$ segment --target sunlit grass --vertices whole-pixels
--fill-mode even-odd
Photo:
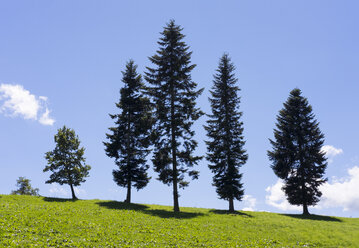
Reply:
[[[27,196],[16,196],[0,195],[0,247],[165,247],[359,247],[359,219],[319,216],[304,218],[300,215],[285,215],[261,212],[238,212],[229,215],[226,211],[194,208],[182,208],[182,213],[174,214],[171,207],[152,205],[128,204],[112,201],[90,200],[82,200],[74,201],[62,199]]]

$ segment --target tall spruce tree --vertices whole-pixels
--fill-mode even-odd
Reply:
[[[183,29],[172,20],[166,26],[158,43],[160,47],[156,54],[148,59],[154,64],[155,68],[151,68],[147,67],[146,78],[150,85],[148,89],[148,94],[152,97],[155,107],[154,115],[157,120],[154,130],[155,137],[154,148],[154,156],[152,160],[154,166],[154,170],[159,173],[159,180],[168,185],[173,184],[173,190],[174,212],[180,211],[178,200],[178,185],[183,188],[189,184],[185,177],[186,174],[193,179],[198,179],[198,171],[194,170],[193,166],[197,164],[202,157],[192,155],[198,143],[193,139],[194,133],[191,129],[192,123],[204,114],[195,106],[197,97],[202,93],[203,89],[196,90],[197,84],[191,80],[191,72],[196,66],[190,62],[192,52],[188,52],[189,48],[183,40],[184,36],[181,32]]]
[[[90,166],[85,164],[85,160],[84,155],[85,148],[81,147],[80,149],[80,141],[74,130],[63,126],[54,137],[54,139],[56,146],[53,151],[48,151],[45,155],[48,165],[44,168],[43,172],[51,171],[50,179],[45,182],[49,184],[55,183],[59,183],[60,185],[67,184],[70,186],[73,200],[77,199],[76,194],[75,196],[74,186],[78,186],[87,180],[85,178],[89,176],[89,171],[91,168]]]
[[[324,141],[324,136],[319,128],[319,124],[315,119],[311,106],[306,98],[302,96],[300,90],[297,88],[290,92],[290,96],[284,104],[284,108],[279,113],[277,120],[276,129],[274,129],[274,136],[275,140],[270,140],[273,150],[268,152],[269,159],[273,162],[271,166],[277,176],[284,180],[284,184],[283,189],[290,204],[303,206],[303,215],[309,215],[308,206],[315,205],[322,194],[319,190],[319,186],[323,184],[327,179],[323,178],[327,164],[325,154],[321,151]]]
[[[210,141],[206,141],[208,153],[206,158],[211,163],[209,167],[214,174],[213,179],[213,183],[220,198],[229,201],[229,211],[234,212],[234,199],[241,200],[244,194],[243,185],[241,182],[242,175],[238,169],[247,162],[248,156],[244,147],[245,142],[243,135],[243,123],[240,119],[243,113],[239,111],[240,97],[237,95],[240,90],[236,84],[238,80],[235,76],[234,72],[235,68],[228,55],[224,54],[221,58],[217,72],[214,76],[213,86],[210,92],[212,96],[210,100],[212,110],[212,114],[208,115],[209,119],[205,128]]]
[[[131,203],[131,187],[135,187],[138,190],[144,188],[148,183],[150,179],[147,173],[148,167],[146,157],[150,151],[148,148],[150,144],[150,136],[152,121],[152,117],[150,99],[143,94],[144,86],[140,75],[136,71],[137,67],[131,59],[126,66],[126,70],[122,72],[123,76],[122,80],[124,86],[120,91],[121,99],[116,105],[120,112],[119,114],[109,115],[115,122],[116,126],[108,129],[112,132],[106,135],[109,142],[104,142],[106,154],[110,157],[114,157],[119,170],[113,170],[114,181],[121,187],[127,187],[127,194],[125,202]]]

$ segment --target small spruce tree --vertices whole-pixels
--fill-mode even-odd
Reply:
[[[193,169],[193,166],[197,164],[202,157],[192,155],[198,143],[193,139],[194,133],[191,129],[192,123],[204,114],[196,107],[196,99],[204,89],[196,90],[197,84],[191,80],[191,72],[196,65],[191,64],[191,52],[188,52],[189,48],[183,40],[185,36],[181,33],[182,29],[172,19],[164,29],[159,42],[160,47],[156,54],[149,58],[155,67],[151,68],[147,67],[146,79],[149,84],[148,93],[152,98],[155,106],[154,115],[157,121],[154,127],[154,156],[152,160],[154,166],[154,170],[159,173],[159,180],[168,185],[173,185],[173,195],[174,211],[179,213],[178,192],[178,186],[182,188],[186,187],[189,183],[185,177],[186,174],[193,179],[197,179],[199,172]]]
[[[60,185],[67,184],[70,186],[73,200],[77,199],[76,194],[75,196],[74,186],[78,186],[85,181],[89,174],[90,166],[85,164],[84,152],[85,150],[82,146],[80,149],[80,141],[74,130],[63,126],[54,137],[56,145],[53,151],[48,151],[45,155],[48,165],[44,168],[43,172],[51,171],[50,179],[45,182],[49,184],[55,183],[59,183]]]
[[[28,195],[39,196],[39,189],[37,188],[32,188],[31,184],[30,183],[31,180],[28,179],[24,177],[19,177],[17,180],[17,184],[15,185],[19,188],[16,190],[11,192],[11,194],[16,195]]]
[[[248,156],[244,147],[245,142],[243,135],[243,123],[240,119],[243,113],[239,111],[240,97],[237,95],[240,90],[236,84],[238,80],[235,76],[234,71],[235,68],[228,55],[224,54],[221,58],[217,72],[214,76],[214,84],[210,92],[213,97],[209,98],[212,110],[212,114],[208,115],[209,119],[205,128],[210,141],[206,141],[208,153],[206,158],[210,163],[209,167],[214,174],[213,179],[213,184],[216,188],[217,193],[220,199],[224,199],[229,201],[229,211],[234,212],[234,199],[241,200],[244,194],[243,185],[241,182],[242,175],[238,169],[247,162]]]
[[[110,157],[114,157],[119,170],[113,170],[114,181],[121,187],[127,187],[127,194],[125,202],[131,203],[131,187],[135,187],[138,190],[144,188],[148,183],[150,179],[147,173],[148,167],[146,157],[150,151],[148,148],[150,144],[150,136],[152,121],[151,105],[149,99],[143,95],[144,85],[140,76],[136,70],[137,67],[131,59],[126,66],[126,70],[122,72],[123,76],[122,80],[124,86],[120,91],[121,99],[116,105],[120,112],[119,114],[109,115],[115,122],[116,126],[108,129],[112,132],[106,135],[109,142],[104,142],[106,154]]]
[[[274,140],[270,140],[273,150],[268,152],[269,159],[273,162],[271,166],[275,174],[284,181],[283,189],[290,204],[303,206],[303,215],[309,215],[308,206],[314,206],[319,201],[322,194],[318,187],[328,180],[323,178],[327,164],[325,154],[321,151],[324,141],[324,136],[319,128],[319,124],[315,119],[311,106],[306,98],[302,96],[300,90],[297,88],[290,92],[290,96],[284,104],[284,108],[279,113],[277,120],[276,129],[274,129]]]

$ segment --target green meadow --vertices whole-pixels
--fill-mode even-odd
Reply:
[[[181,208],[181,213],[174,214],[171,207],[154,205],[128,204],[121,202],[97,200],[79,200],[75,201],[64,199],[29,196],[0,195],[0,247],[359,247],[359,218],[344,218],[313,215],[307,218],[300,215],[291,215],[261,212],[249,212],[241,211],[231,214],[221,210],[194,208]]]

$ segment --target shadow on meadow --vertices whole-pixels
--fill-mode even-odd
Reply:
[[[237,211],[231,212],[227,210],[210,210],[211,213],[220,214],[233,215],[237,215],[245,217],[248,217],[252,218],[253,216],[249,214],[242,212]]]
[[[74,202],[78,200],[78,199],[73,200],[73,199],[60,198],[50,197],[44,197],[43,200],[49,202]]]
[[[182,212],[176,213],[172,211],[157,209],[150,209],[143,211],[143,212],[150,215],[159,217],[164,218],[169,218],[184,219],[188,219],[197,217],[201,216],[205,216],[205,214],[204,213],[194,212]]]
[[[139,204],[129,203],[114,201],[108,201],[104,202],[96,202],[99,206],[109,208],[107,209],[124,210],[143,210],[148,208],[147,206]]]
[[[185,219],[194,218],[199,216],[203,216],[206,214],[194,212],[183,212],[175,213],[172,211],[160,209],[151,209],[147,206],[139,204],[128,203],[122,202],[112,201],[108,201],[106,202],[99,202],[95,203],[102,207],[105,207],[109,209],[122,210],[132,210],[142,212],[142,213],[163,218],[168,218]]]
[[[313,214],[309,215],[293,214],[281,214],[281,215],[290,217],[298,219],[309,220],[326,221],[338,222],[342,222],[343,221],[337,218],[328,216],[314,215]]]

